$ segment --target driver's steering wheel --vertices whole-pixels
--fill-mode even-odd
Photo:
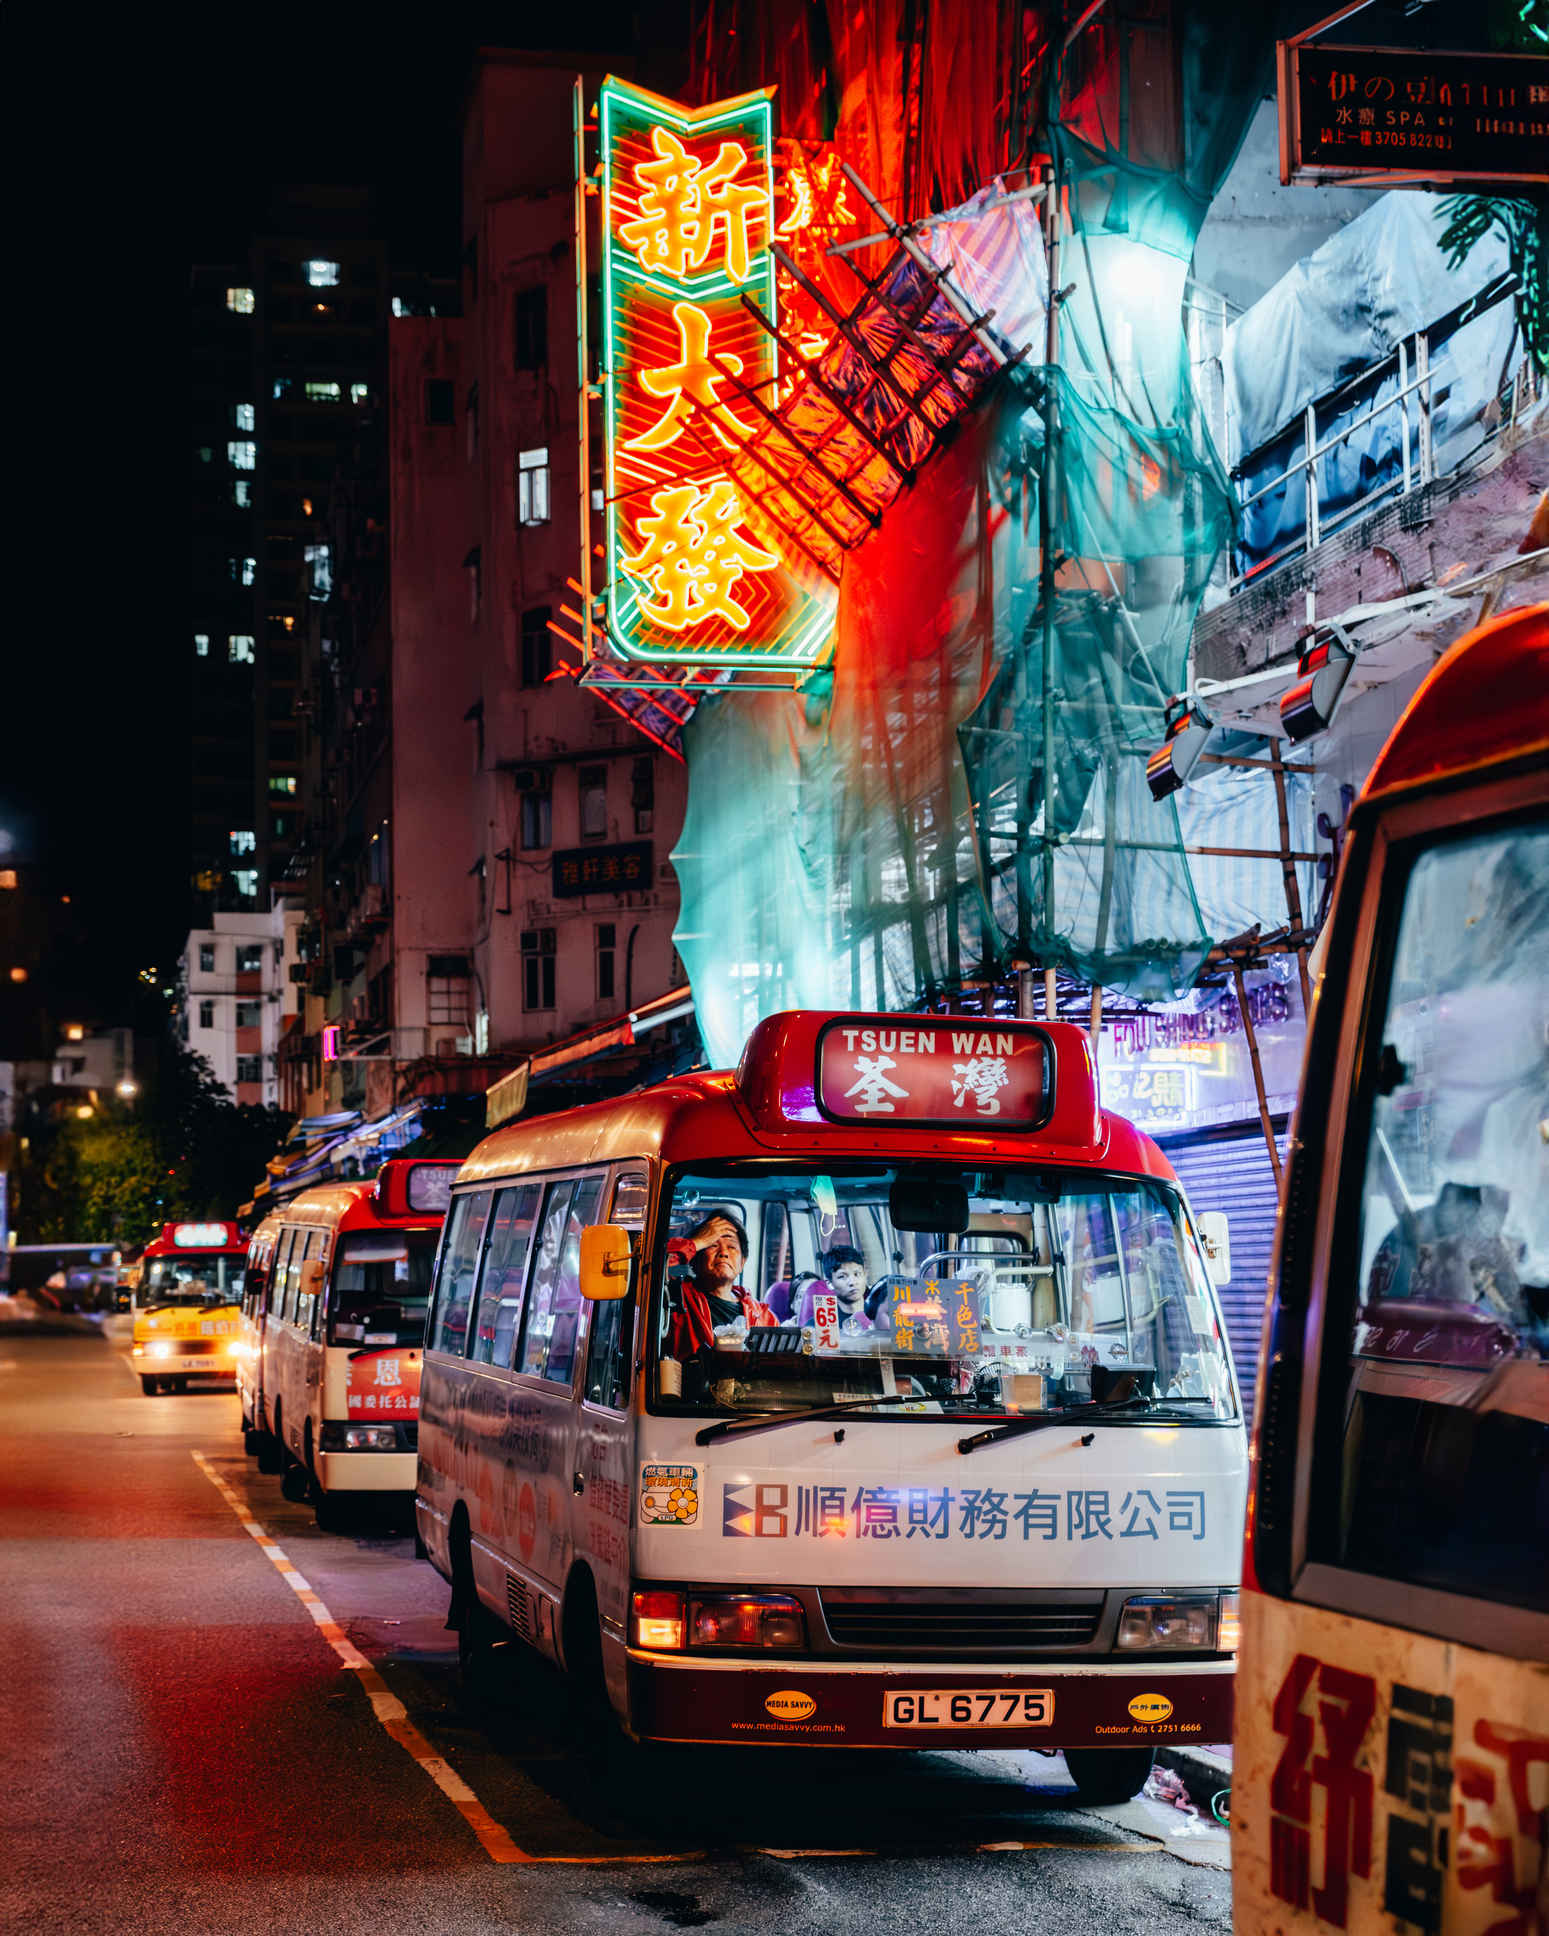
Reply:
[[[863,1300],[863,1310],[868,1320],[875,1322],[878,1312],[888,1295],[890,1288],[896,1284],[903,1284],[912,1287],[915,1280],[913,1276],[905,1273],[890,1272],[882,1274],[868,1287]]]

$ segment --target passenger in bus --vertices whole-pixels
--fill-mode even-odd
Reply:
[[[717,1330],[740,1323],[748,1330],[776,1325],[775,1313],[745,1290],[740,1280],[749,1252],[748,1235],[742,1222],[728,1210],[709,1211],[687,1236],[668,1241],[669,1274],[674,1264],[687,1266],[687,1275],[670,1279],[668,1327],[662,1350],[663,1358],[697,1371],[699,1383],[715,1346]]]
[[[808,1281],[797,1314],[798,1322],[804,1325],[814,1322],[814,1300],[819,1290],[826,1288],[834,1292],[839,1306],[840,1329],[849,1333],[869,1332],[877,1327],[877,1319],[867,1315],[865,1308],[867,1285],[864,1257],[858,1248],[850,1245],[835,1245],[822,1258],[824,1278]]]

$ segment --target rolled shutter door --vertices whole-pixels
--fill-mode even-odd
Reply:
[[[1219,1293],[1248,1425],[1252,1424],[1258,1359],[1269,1273],[1272,1261],[1278,1196],[1274,1174],[1260,1127],[1199,1135],[1161,1143],[1196,1213],[1219,1211],[1229,1218],[1232,1277]],[[1275,1124],[1283,1158],[1287,1138],[1284,1123]]]

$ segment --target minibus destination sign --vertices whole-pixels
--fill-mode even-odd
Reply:
[[[885,1026],[862,1017],[840,1017],[823,1028],[818,1041],[818,1103],[824,1114],[837,1122],[951,1126],[992,1125],[997,1129],[1022,1130],[1038,1127],[1047,1117],[1052,1096],[1049,1041],[1043,1032],[975,1018],[921,1018],[887,1017]]]
[[[173,1247],[180,1249],[210,1249],[215,1250],[238,1247],[239,1240],[233,1227],[223,1222],[175,1224],[169,1228]]]

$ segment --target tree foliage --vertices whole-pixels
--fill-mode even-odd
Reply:
[[[17,1217],[21,1241],[112,1241],[125,1244],[143,1242],[166,1220],[233,1218],[283,1140],[290,1120],[278,1109],[233,1103],[206,1061],[169,1036],[161,1043],[157,1068],[133,1102],[100,1098],[91,1117],[34,1115],[20,1166]]]

